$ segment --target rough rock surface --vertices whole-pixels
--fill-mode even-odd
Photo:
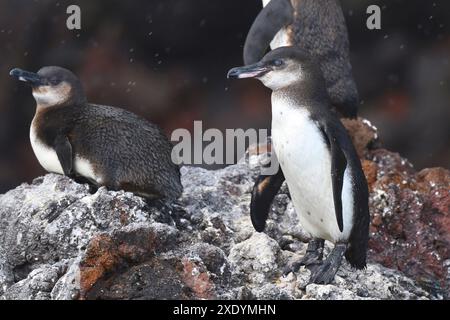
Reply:
[[[364,167],[371,189],[370,201],[372,217],[369,263],[365,271],[353,271],[345,262],[332,284],[325,286],[306,284],[310,272],[302,267],[298,273],[282,276],[281,272],[288,261],[300,258],[305,251],[308,236],[299,225],[285,185],[275,199],[265,233],[255,233],[248,214],[251,189],[263,156],[251,155],[248,161],[216,171],[190,167],[182,168],[183,195],[177,205],[149,205],[141,198],[130,193],[107,191],[104,187],[91,194],[87,185],[78,184],[67,177],[51,174],[35,179],[32,184],[24,184],[0,196],[0,297],[4,299],[308,299],[425,299],[448,298],[450,258],[449,171],[442,169],[429,169],[416,173],[405,159],[384,149],[362,150],[376,144],[366,137],[359,138]],[[325,254],[329,252],[331,244],[327,244]]]
[[[409,162],[398,154],[383,149],[379,140],[377,131],[366,119],[344,120],[344,124],[350,133],[360,156],[369,185],[370,193],[369,203],[372,220],[370,231],[369,249],[369,260],[379,263],[387,267],[397,269],[416,280],[425,289],[440,297],[450,299],[450,171],[442,168],[430,168],[417,172]]]

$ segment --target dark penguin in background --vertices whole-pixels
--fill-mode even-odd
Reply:
[[[349,39],[344,16],[338,0],[263,0],[264,8],[256,18],[248,34],[244,47],[244,64],[248,65],[256,63],[262,59],[270,45],[272,50],[283,46],[294,46],[302,50],[319,62],[324,77],[327,90],[333,106],[342,116],[349,118],[356,118],[359,102],[358,92],[352,74],[349,53]]]
[[[369,227],[368,188],[361,164],[351,140],[337,116],[332,112],[323,77],[317,63],[310,59],[306,53],[293,47],[283,47],[270,52],[258,63],[249,66],[231,69],[228,75],[231,78],[256,78],[273,91],[272,96],[272,143],[281,167],[276,175],[259,177],[253,190],[251,204],[251,218],[256,231],[263,232],[271,204],[285,178],[302,227],[312,235],[305,257],[293,266],[293,272],[301,265],[314,266],[310,282],[328,284],[333,280],[344,254],[350,265],[360,270],[365,267]],[[322,262],[324,239],[335,243],[334,248],[326,260]]]
[[[36,112],[30,128],[30,138],[33,151],[43,168],[50,172],[76,177],[82,177],[97,186],[105,186],[109,189],[129,191],[151,200],[156,199],[174,200],[179,197],[182,191],[179,168],[171,159],[172,146],[162,131],[155,125],[121,108],[91,104],[87,102],[81,83],[73,73],[63,68],[51,66],[42,68],[36,74],[14,68],[9,74],[30,85],[37,104]]]

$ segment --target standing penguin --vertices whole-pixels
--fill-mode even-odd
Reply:
[[[343,13],[338,0],[263,0],[264,8],[256,18],[248,34],[244,47],[244,61],[245,65],[253,64],[261,60],[269,46],[273,49],[284,46],[294,46],[303,50],[320,63],[321,70],[325,79],[325,84],[333,106],[343,117],[356,118],[359,101],[356,85],[353,79],[349,53],[349,45],[348,34]]]
[[[344,256],[354,268],[361,269],[366,266],[366,256],[368,241],[369,215],[368,206],[368,187],[359,159],[349,136],[340,121],[332,111],[320,69],[314,61],[304,52],[292,47],[281,47],[269,53],[257,64],[231,69],[228,75],[231,78],[256,78],[273,91],[272,96],[272,141],[274,149],[281,166],[277,174],[270,176],[261,176],[256,183],[252,194],[251,211],[252,222],[257,231],[263,231],[271,203],[285,178],[302,227],[314,238],[309,244],[305,257],[294,266],[294,272],[301,265],[320,265],[312,271],[310,282],[328,284],[333,280]],[[325,261],[321,262],[325,239],[335,244],[334,248]]]
[[[9,74],[30,85],[37,104],[36,112],[30,128],[30,139],[33,150],[39,162],[47,171],[86,179],[97,186],[104,186],[112,190],[126,190],[149,199],[162,199],[173,200],[179,197],[182,191],[179,168],[171,159],[171,144],[161,130],[155,125],[125,110],[109,106],[96,105],[88,103],[79,80],[72,72],[63,68],[51,66],[42,68],[36,74],[15,68]]]

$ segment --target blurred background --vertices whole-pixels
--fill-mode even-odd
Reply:
[[[70,69],[80,77],[90,102],[126,108],[160,125],[168,135],[176,128],[193,129],[193,120],[203,120],[203,128],[270,128],[270,92],[257,81],[227,81],[226,74],[229,68],[242,65],[242,48],[249,28],[261,8],[261,0],[226,0],[70,1],[16,0],[1,0],[0,5],[0,193],[44,173],[34,156],[29,140],[29,128],[35,109],[35,103],[29,88],[8,77],[9,70],[16,67],[34,71],[45,65],[59,65]],[[381,137],[386,147],[407,157],[418,168],[440,166],[450,168],[450,0],[342,0],[342,4],[350,35],[353,70],[361,98],[360,114],[379,128]],[[366,28],[366,7],[372,3],[382,7],[382,30],[371,31]],[[82,29],[70,31],[66,27],[66,8],[72,4],[80,5]]]

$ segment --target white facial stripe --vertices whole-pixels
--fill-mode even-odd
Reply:
[[[20,75],[19,80],[22,81],[26,82],[27,80],[21,76]]]
[[[51,106],[63,103],[68,99],[70,88],[67,84],[63,83],[56,87],[44,86],[34,89],[32,93],[38,105],[45,106]]]
[[[298,72],[290,72],[286,70],[281,70],[279,71],[273,71],[266,74],[259,78],[265,86],[273,90],[277,90],[288,86],[294,83],[302,80],[302,73],[297,71]]]
[[[263,7],[267,6],[267,4],[271,1],[269,0],[262,0],[263,4]]]
[[[64,101],[66,97],[62,95],[55,91],[51,90],[48,90],[44,92],[37,92],[33,91],[33,95],[37,103],[41,105],[55,105],[60,103]]]

